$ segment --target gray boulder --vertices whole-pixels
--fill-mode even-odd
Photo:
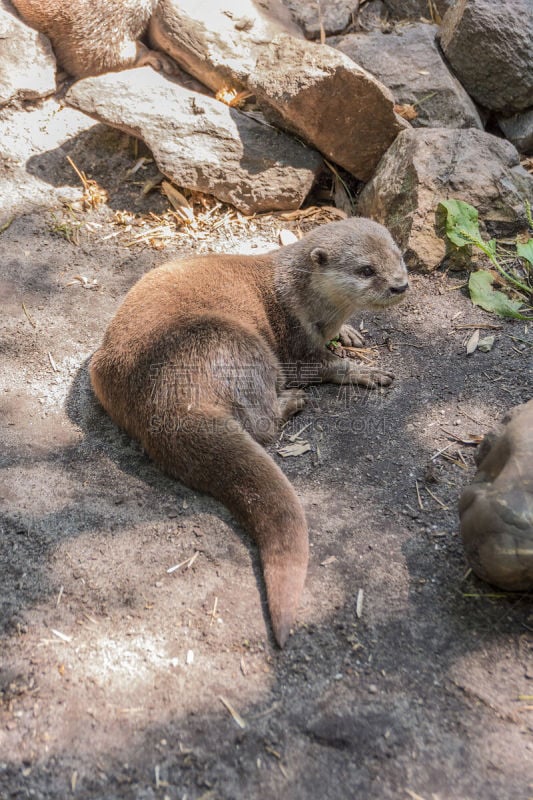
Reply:
[[[322,166],[322,160],[318,154],[269,125],[263,124],[214,99],[186,89],[148,67],[144,67],[85,79],[74,84],[66,95],[67,103],[97,119],[142,139],[149,147],[160,170],[179,186],[205,192],[232,204],[245,213],[282,209],[297,209],[305,198]]]
[[[33,100],[52,94],[56,88],[56,62],[48,39],[27,26],[16,17],[12,6],[4,0],[0,0],[0,107],[14,100]]]
[[[500,3],[493,0],[458,0],[444,16],[440,32],[440,42],[447,59],[462,84],[470,95],[485,108],[506,113],[518,112],[533,105],[533,59],[532,54],[533,32],[533,0],[506,0]]]
[[[392,93],[375,78],[336,50],[279,31],[282,23],[257,18],[248,27],[241,19],[235,29],[235,14],[228,18],[227,3],[224,12],[187,0],[163,0],[151,22],[150,35],[152,45],[168,53],[187,71],[215,91],[225,86],[251,92],[270,121],[294,134],[363,181],[370,178],[380,158],[400,131],[410,126],[395,113]]]
[[[423,23],[413,23],[398,27],[388,34],[377,30],[366,33],[359,33],[328,40],[328,44],[334,46],[362,67],[370,72],[391,90],[397,103],[414,105],[418,116],[410,122],[413,126],[461,128],[466,127],[484,128],[474,104],[458,81],[449,71],[442,57],[435,39],[437,29],[434,25]]]
[[[361,192],[357,210],[359,214],[370,217],[386,225],[405,253],[406,262],[410,268],[428,272],[439,266],[446,254],[446,244],[438,229],[436,211],[440,200],[455,198],[465,201],[476,207],[489,235],[511,235],[526,228],[524,200],[533,201],[533,178],[520,166],[518,152],[509,142],[475,129],[455,130],[447,129],[411,130],[401,133],[382,160],[374,177]]]
[[[524,112],[508,117],[498,117],[498,123],[500,128],[508,140],[510,140],[519,151],[527,155],[533,155],[533,107]]]

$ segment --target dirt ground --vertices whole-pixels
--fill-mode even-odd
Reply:
[[[270,635],[256,551],[222,506],[162,476],[138,448],[106,418],[90,394],[86,363],[125,292],[143,273],[171,256],[209,250],[254,252],[276,245],[280,228],[307,229],[318,221],[312,217],[287,222],[275,216],[241,222],[219,208],[195,230],[167,236],[162,250],[134,240],[137,229],[112,222],[114,212],[161,213],[169,204],[157,191],[142,197],[142,185],[156,171],[132,156],[124,137],[98,126],[33,166],[50,185],[79,184],[65,160],[66,154],[110,192],[109,205],[95,210],[39,213],[17,219],[1,235],[1,515],[0,798],[240,799],[525,800],[533,796],[532,659],[533,612],[530,595],[502,595],[469,572],[458,535],[457,498],[474,473],[473,447],[460,441],[488,431],[508,408],[531,397],[531,331],[522,323],[501,321],[473,307],[464,292],[462,273],[413,276],[410,296],[395,310],[362,317],[377,359],[397,374],[392,388],[382,391],[313,386],[310,405],[284,432],[283,439],[300,430],[313,449],[298,458],[277,459],[293,483],[308,515],[311,539],[310,569],[297,627],[284,653],[277,650]],[[466,356],[464,342],[477,326],[496,337],[493,351]]]

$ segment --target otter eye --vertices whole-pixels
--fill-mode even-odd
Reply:
[[[373,267],[370,265],[364,265],[358,270],[361,275],[365,277],[371,277],[375,275],[375,271]]]

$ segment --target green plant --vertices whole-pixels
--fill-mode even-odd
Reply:
[[[531,298],[533,291],[533,238],[529,237],[525,242],[519,241],[510,246],[494,239],[485,241],[481,235],[477,210],[468,203],[454,199],[439,202],[439,210],[445,214],[446,236],[454,246],[460,249],[475,246],[485,254],[499,275],[504,289],[513,294],[514,298],[505,292],[494,289],[495,278],[493,273],[483,268],[471,273],[468,284],[471,299],[474,304],[500,315],[523,319],[532,319],[523,311],[531,311]],[[533,221],[530,205],[526,201],[526,212],[530,232],[533,233]]]

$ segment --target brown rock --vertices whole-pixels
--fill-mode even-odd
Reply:
[[[318,154],[268,125],[263,124],[216,100],[186,89],[146,67],[84,79],[74,84],[66,95],[66,103],[102,121],[140,138],[149,146],[160,170],[179,186],[209,193],[247,213],[278,209],[297,209],[307,195],[323,163]]]
[[[455,198],[466,201],[478,209],[480,218],[491,235],[511,235],[526,227],[524,200],[533,201],[533,178],[520,166],[518,153],[509,142],[475,129],[455,130],[447,129],[411,130],[401,133],[382,160],[374,177],[367,185],[361,194],[358,206],[358,213],[376,220],[387,226],[405,254],[406,262],[410,268],[429,272],[439,266],[446,254],[446,242],[437,229],[436,212],[440,200]]]
[[[250,77],[249,84],[271,120],[296,134],[359,179],[365,181],[371,177],[381,157],[400,131],[410,126],[394,112],[393,94],[369,73],[332,48],[313,44],[287,36],[279,36],[257,61],[255,73]]]
[[[0,107],[15,99],[32,100],[52,94],[56,88],[56,64],[49,40],[24,24],[17,18],[11,5],[4,0],[0,0]]]
[[[509,113],[521,111],[533,105],[533,62],[532,53],[533,31],[533,3],[529,0],[506,0],[502,3],[491,0],[458,0],[443,18],[440,34],[441,46],[453,70],[469,94],[479,103],[488,109]]]
[[[400,131],[410,126],[393,111],[393,98],[390,92],[372,76],[345,56],[326,46],[317,45],[279,31],[287,28],[285,22],[259,17],[250,28],[235,29],[235,17],[195,4],[190,0],[164,0],[152,21],[150,32],[152,44],[168,53],[185,69],[215,91],[226,85],[253,93],[266,116],[277,125],[295,134],[363,181],[370,178],[380,158]],[[234,27],[229,29],[228,18]]]

